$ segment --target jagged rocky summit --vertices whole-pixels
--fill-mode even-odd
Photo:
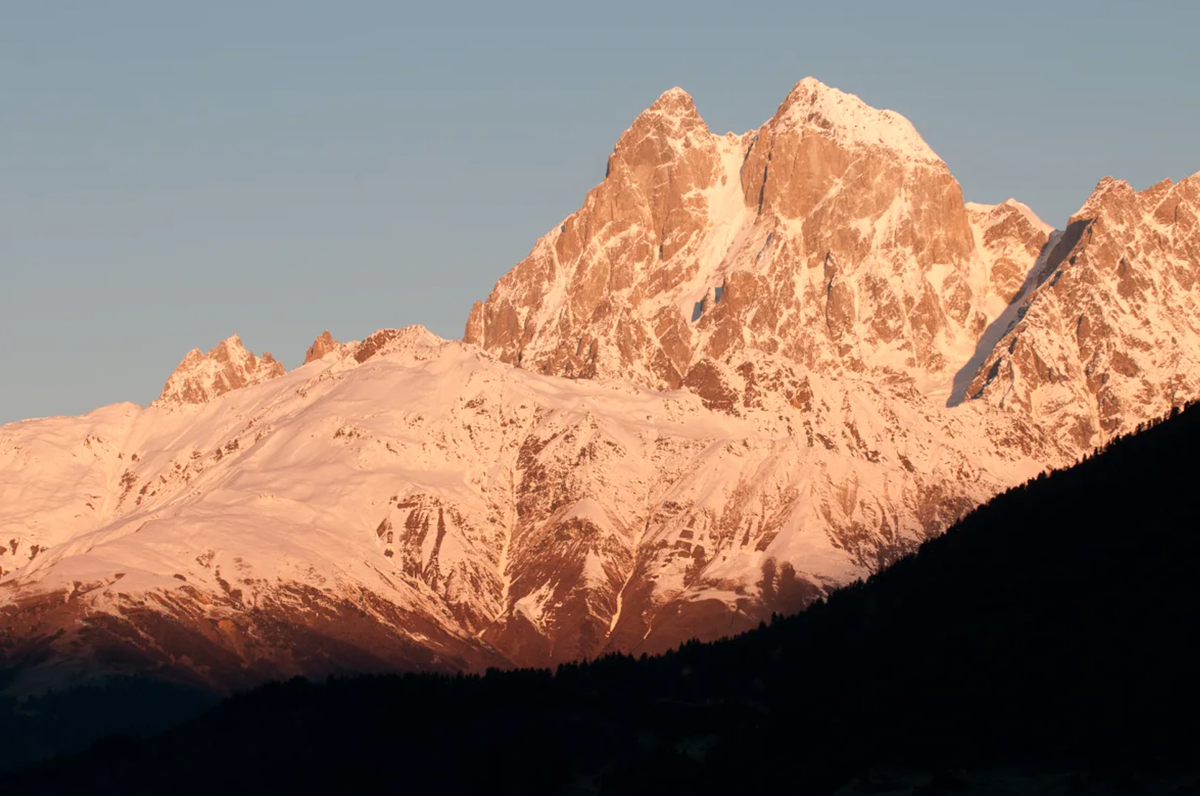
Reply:
[[[907,120],[810,79],[799,82],[764,126],[741,135],[711,133],[682,89],[665,92],[617,141],[604,181],[470,312],[463,342],[441,340],[420,327],[379,331],[362,342],[340,343],[323,333],[292,373],[231,338],[206,355],[192,351],[151,406],[116,405],[83,416],[11,424],[0,433],[0,664],[20,671],[11,688],[32,689],[101,671],[134,671],[221,688],[287,675],[405,668],[472,669],[490,665],[547,665],[611,651],[658,652],[692,636],[710,638],[738,631],[886,566],[997,492],[1077,456],[1200,393],[1200,254],[1198,176],[1141,191],[1107,178],[1062,230],[1054,230],[1019,202],[965,205],[958,182]]]
[[[313,341],[315,342],[307,349],[303,365],[322,358],[338,348],[339,344],[332,336],[327,329]]]
[[[228,392],[261,383],[284,374],[285,368],[266,351],[260,359],[244,346],[239,336],[235,333],[205,354],[198,349],[191,350],[169,378],[157,402],[161,404],[204,404]]]

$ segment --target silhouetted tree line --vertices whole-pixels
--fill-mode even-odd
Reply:
[[[689,642],[660,657],[613,655],[548,670],[489,671],[483,676],[405,675],[275,683],[234,697],[183,726],[147,740],[116,736],[79,755],[5,777],[5,793],[50,792],[162,781],[175,793],[253,792],[358,793],[826,793],[868,768],[895,766],[941,769],[1018,761],[1064,760],[1090,770],[1149,764],[1194,766],[1200,741],[1197,637],[1200,410],[1193,407],[1110,443],[1068,470],[1048,473],[1000,495],[884,572],[840,590],[798,615],[782,617],[733,639],[712,643]]]

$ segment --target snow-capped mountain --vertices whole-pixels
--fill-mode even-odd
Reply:
[[[463,342],[445,341],[418,327],[380,331],[362,342],[340,344],[326,331],[292,373],[230,338],[206,355],[191,351],[154,404],[109,406],[79,418],[53,418],[0,426],[0,666],[19,668],[18,689],[99,671],[137,671],[224,687],[279,676],[344,670],[545,665],[610,651],[659,652],[693,635],[710,638],[749,627],[774,611],[794,611],[835,587],[877,571],[994,494],[1200,395],[1198,177],[1141,192],[1109,179],[1058,232],[1021,204],[965,205],[957,181],[906,120],[808,78],[797,85],[768,123],[744,135],[710,133],[686,92],[672,88],[642,114],[616,144],[605,180],[471,311]]]
[[[811,78],[799,83],[764,127],[741,136],[710,134],[687,94],[673,88],[640,116],[618,142],[604,182],[588,194],[584,207],[539,242],[529,257],[501,280],[487,301],[473,308],[465,336],[508,362],[557,376],[626,378],[661,389],[684,385],[696,366],[750,349],[768,352],[827,375],[885,370],[915,379],[924,392],[945,386],[1004,302],[1008,281],[993,287],[990,248],[980,253],[958,183],[905,119],[890,111],[878,111]]]

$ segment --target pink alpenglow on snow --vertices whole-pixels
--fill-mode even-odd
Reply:
[[[964,203],[959,184],[907,120],[809,78],[796,85],[770,120],[744,134],[712,134],[685,91],[668,90],[619,137],[604,180],[470,311],[463,342],[442,340],[420,327],[380,330],[362,342],[339,343],[326,331],[290,374],[268,354],[256,358],[235,335],[207,353],[190,352],[156,401],[0,427],[0,665],[31,659],[12,688],[32,690],[81,672],[146,671],[224,689],[270,678],[348,670],[470,670],[492,665],[546,665],[615,651],[658,653],[690,637],[716,638],[790,611],[886,566],[997,493],[1200,396],[1200,176],[1139,191],[1108,178],[1058,231],[1013,199],[995,206]]]

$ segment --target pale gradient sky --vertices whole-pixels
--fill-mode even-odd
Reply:
[[[996,202],[1014,195],[1059,227],[1107,173],[1140,187],[1200,171],[1199,3],[1182,0],[969,3],[955,2],[511,2],[410,3],[357,0],[215,0],[168,4],[157,0],[2,0],[0,13],[0,421],[86,410],[121,400],[148,403],[189,348],[208,349],[236,330],[255,352],[270,351],[292,368],[314,336],[327,327],[341,340],[360,339],[378,328],[419,323],[446,337],[460,337],[469,308],[601,179],[612,145],[637,114],[668,87],[685,87],[714,132],[745,131],[767,120],[794,83],[808,74],[908,117],[958,178],[969,201]]]

